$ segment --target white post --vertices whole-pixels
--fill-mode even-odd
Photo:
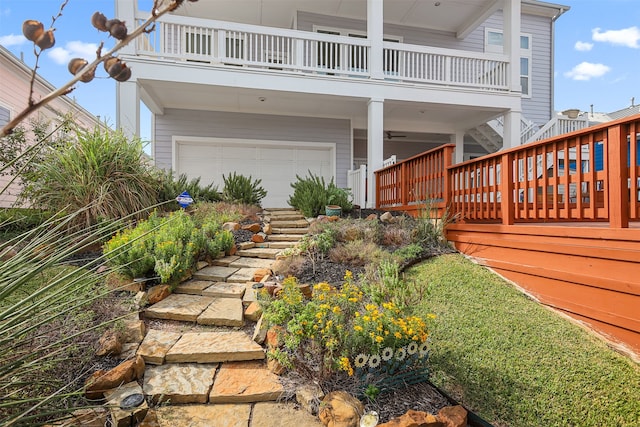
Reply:
[[[128,32],[132,32],[136,28],[137,24],[135,17],[137,10],[137,0],[116,0],[115,5],[115,15],[117,19],[124,21],[126,26],[127,26]],[[133,41],[119,51],[120,54],[135,54],[136,41]]]
[[[133,81],[119,82],[116,85],[116,128],[121,129],[128,138],[140,135],[140,96],[137,82],[134,79]]]
[[[370,64],[370,77],[374,79],[384,79],[383,62],[383,10],[384,0],[367,0],[367,37],[371,47],[369,58]]]
[[[520,130],[521,116],[521,112],[512,110],[504,115],[503,145],[502,149],[505,149],[515,147],[521,145],[521,134]]]
[[[455,144],[455,164],[462,163],[464,160],[464,132],[458,131],[454,134],[450,134],[450,142]]]
[[[503,35],[504,45],[504,53],[508,56],[510,65],[509,70],[509,86],[512,92],[521,92],[520,77],[520,45],[521,23],[521,0],[505,0],[504,11],[504,31]]]
[[[382,168],[384,158],[383,151],[383,135],[384,113],[384,100],[380,99],[370,99],[368,103],[368,121],[367,144],[367,171],[368,187],[367,208],[375,208],[376,201],[375,198],[375,191],[376,187],[374,171],[378,170]]]

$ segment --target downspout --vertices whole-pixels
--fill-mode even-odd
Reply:
[[[555,21],[563,14],[571,8],[564,9],[566,8],[561,7],[558,14],[551,18],[551,59],[550,63],[551,67],[550,72],[550,76],[554,76],[555,70]],[[555,113],[555,78],[553,78],[553,83],[551,87],[551,99],[552,101],[550,113],[550,119],[554,117]]]

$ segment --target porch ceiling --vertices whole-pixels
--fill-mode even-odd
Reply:
[[[292,92],[249,89],[141,79],[142,99],[149,108],[158,110],[168,108],[233,112],[351,119],[354,128],[367,128],[367,98],[310,94],[303,94]],[[391,131],[402,131],[452,133],[458,130],[465,130],[487,121],[502,113],[499,110],[422,102],[405,102],[386,100],[384,108],[384,129]]]
[[[189,3],[175,13],[187,16],[285,28],[292,28],[296,11],[300,11],[365,20],[367,15],[366,0],[217,0]],[[503,0],[386,0],[384,4],[384,22],[458,33],[464,32],[467,26],[488,11],[497,9]]]

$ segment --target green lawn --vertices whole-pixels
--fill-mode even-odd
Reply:
[[[407,277],[430,286],[429,302],[422,307],[427,312],[435,312],[438,316],[432,335],[431,369],[433,381],[483,418],[497,426],[640,426],[640,366],[611,350],[601,341],[576,325],[534,302],[499,277],[459,255],[445,255],[420,264],[407,272]]]

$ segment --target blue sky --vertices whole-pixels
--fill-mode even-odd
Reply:
[[[574,108],[588,111],[592,103],[595,112],[609,112],[628,107],[633,96],[640,104],[640,0],[567,0],[556,2],[572,8],[556,21],[555,66],[555,110]],[[93,59],[98,44],[104,40],[106,49],[113,46],[113,40],[93,28],[90,23],[90,17],[97,9],[110,18],[114,16],[114,0],[70,0],[61,17],[55,24],[56,46],[42,56],[39,73],[57,87],[70,78],[66,64],[71,57],[80,56]],[[27,64],[32,65],[34,59],[31,45],[21,35],[22,22],[27,19],[37,19],[49,27],[52,16],[57,14],[62,0],[0,0],[0,43],[19,57],[22,53]],[[110,124],[115,126],[115,83],[100,70],[100,77],[88,84],[79,84],[71,96],[76,98],[81,105]],[[143,126],[143,139],[148,138],[148,126]]]

